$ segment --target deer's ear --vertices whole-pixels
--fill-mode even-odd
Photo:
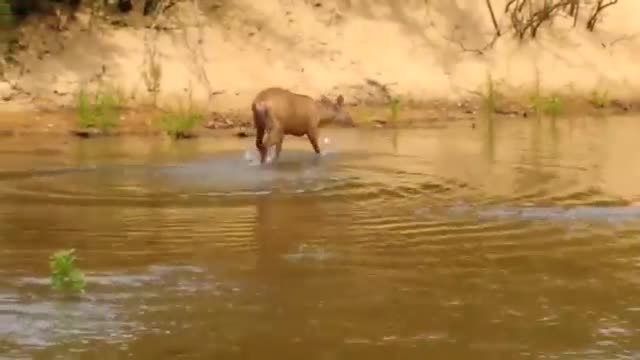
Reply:
[[[336,104],[339,106],[343,106],[344,104],[344,99],[343,95],[339,95],[336,100]]]

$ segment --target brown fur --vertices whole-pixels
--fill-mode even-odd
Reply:
[[[278,159],[281,151],[284,135],[307,136],[316,154],[320,153],[318,142],[318,130],[320,126],[330,122],[335,122],[354,126],[353,120],[350,115],[344,108],[344,99],[340,94],[334,102],[323,96],[320,100],[315,100],[308,96],[292,92],[288,90],[276,87],[272,87],[263,90],[257,94],[252,104],[252,110],[256,132],[256,146],[260,154],[260,161],[262,165],[265,161],[269,148],[275,145],[276,151],[274,160]]]

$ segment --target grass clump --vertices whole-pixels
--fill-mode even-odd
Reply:
[[[92,97],[82,88],[78,94],[76,101],[76,108],[78,115],[80,129],[86,130],[95,129],[105,134],[117,126],[120,119],[121,110],[123,105],[123,100],[121,96],[114,91],[99,91]]]
[[[68,250],[61,250],[54,253],[50,258],[51,279],[52,287],[57,290],[62,291],[70,291],[76,293],[85,293],[86,281],[84,275],[80,270],[76,268],[75,262],[76,260],[75,249],[70,249]]]
[[[400,111],[401,107],[400,98],[398,97],[394,97],[391,101],[390,103],[391,121],[396,122],[399,116]]]
[[[204,121],[205,117],[203,113],[194,110],[191,108],[189,109],[182,109],[169,111],[161,116],[159,120],[159,125],[164,132],[173,139],[182,139],[194,137],[193,129]]]
[[[562,114],[564,110],[564,104],[561,98],[557,95],[545,96],[539,95],[535,95],[532,100],[534,108],[537,114],[543,114],[551,117],[556,118]]]
[[[604,108],[608,107],[611,103],[611,99],[610,98],[607,90],[601,91],[597,90],[592,91],[589,101],[591,104],[597,108]]]
[[[481,93],[482,99],[482,106],[484,114],[489,117],[496,113],[497,109],[498,98],[498,94],[496,90],[495,83],[490,73],[487,74],[486,91]]]
[[[561,98],[555,94],[548,96],[543,95],[541,84],[540,71],[536,66],[535,71],[535,75],[534,94],[530,98],[533,108],[538,115],[543,114],[551,117],[555,119],[563,113],[564,109],[564,104]]]

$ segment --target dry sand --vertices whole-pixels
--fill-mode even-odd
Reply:
[[[593,33],[584,29],[584,20],[573,30],[570,19],[559,19],[541,30],[538,39],[521,44],[509,34],[502,35],[491,48],[478,52],[493,38],[494,30],[484,1],[454,0],[409,1],[375,0],[262,0],[202,1],[175,6],[159,22],[168,28],[159,32],[134,26],[95,26],[88,32],[88,15],[82,15],[61,34],[55,34],[42,23],[30,27],[23,38],[30,39],[28,48],[17,54],[22,67],[10,67],[4,72],[14,89],[0,81],[0,105],[6,112],[73,104],[73,95],[79,87],[92,86],[99,77],[126,95],[130,104],[150,103],[151,96],[144,81],[153,59],[162,67],[158,105],[168,106],[186,102],[189,96],[209,111],[248,111],[251,98],[263,87],[277,85],[314,96],[344,94],[347,102],[385,99],[379,84],[386,86],[389,95],[420,102],[439,100],[456,103],[468,99],[477,99],[490,73],[500,93],[522,98],[534,93],[538,79],[542,92],[587,97],[594,90],[606,91],[615,99],[635,101],[640,87],[640,42],[639,1],[626,0],[608,9]],[[507,29],[509,20],[503,10],[504,2],[493,0],[501,28]]]

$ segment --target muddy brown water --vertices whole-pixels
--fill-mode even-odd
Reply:
[[[84,140],[4,138],[0,145],[0,358],[5,359],[333,359],[590,359],[639,358],[640,350],[640,157],[638,117],[547,121],[507,119],[471,128],[470,123],[459,122],[412,130],[326,129],[322,134],[330,139],[325,156],[316,159],[307,141],[287,138],[280,163],[257,167],[251,139],[211,138],[176,143],[134,138]],[[86,294],[78,299],[67,299],[48,288],[48,256],[57,249],[77,248],[80,265],[90,280]]]

